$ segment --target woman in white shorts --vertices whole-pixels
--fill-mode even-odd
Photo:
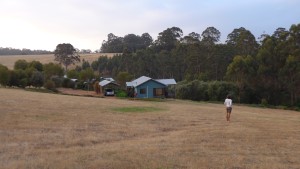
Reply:
[[[230,96],[228,95],[225,100],[224,104],[226,107],[226,119],[229,123],[230,121],[230,117],[232,110],[232,100]]]

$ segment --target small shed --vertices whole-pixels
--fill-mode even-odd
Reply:
[[[99,82],[100,89],[100,93],[104,93],[105,89],[111,89],[115,90],[120,88],[119,87],[120,85],[114,81],[106,80],[101,80],[103,81]]]
[[[171,84],[176,84],[175,80],[169,79],[162,79],[156,80],[149,77],[143,76],[141,76],[141,77],[130,82],[126,82],[127,91],[129,96],[140,98],[162,98],[166,97],[167,91],[167,86]]]

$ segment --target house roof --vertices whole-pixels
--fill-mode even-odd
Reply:
[[[113,81],[115,81],[113,78],[109,77],[108,78],[104,78],[104,80]]]
[[[176,84],[176,81],[173,79],[157,79],[159,80],[152,79],[149,77],[145,76],[141,76],[141,77],[130,82],[126,82],[126,86],[129,87],[135,87],[140,85],[150,80],[153,80],[164,85],[169,85]]]
[[[140,78],[134,80],[130,82],[126,82],[126,85],[129,87],[135,87],[140,85],[150,80],[152,78],[150,78],[146,76],[143,76],[139,77]]]
[[[114,82],[115,81],[104,80],[98,83],[100,84],[98,85],[102,86],[102,87],[107,85],[111,83],[111,84],[118,85],[120,85]]]
[[[166,85],[173,85],[177,84],[175,80],[176,79],[157,79],[155,80]]]
[[[126,82],[126,86],[129,87],[133,87],[133,83],[131,82]]]

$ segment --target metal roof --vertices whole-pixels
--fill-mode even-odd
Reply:
[[[173,85],[177,84],[175,80],[176,79],[157,79],[155,80],[166,85]]]
[[[173,79],[161,79],[155,80],[157,79],[152,79],[146,76],[141,76],[141,77],[130,82],[126,82],[126,86],[129,87],[135,87],[140,85],[150,80],[153,80],[165,85],[170,85],[177,84],[175,80]]]
[[[126,82],[126,86],[129,87],[133,87],[133,83],[131,82]]]
[[[115,81],[104,80],[98,83],[100,84],[98,85],[102,86],[102,87],[107,85],[111,83],[111,84],[120,85],[114,82]]]
[[[128,87],[135,87],[140,85],[152,79],[146,76],[141,76],[141,77],[132,81],[128,83],[127,81],[126,84]]]
[[[112,81],[116,81],[114,79],[109,77],[110,78],[104,78],[105,80]]]

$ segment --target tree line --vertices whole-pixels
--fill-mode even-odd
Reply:
[[[174,78],[178,81],[183,82],[178,85],[178,89],[184,85],[196,84],[213,83],[216,81],[233,83],[237,88],[226,92],[234,94],[236,101],[243,103],[266,103],[274,105],[299,105],[300,85],[300,24],[293,24],[289,29],[281,28],[276,29],[273,34],[263,34],[256,40],[255,36],[250,31],[243,27],[237,28],[227,35],[227,39],[225,43],[220,42],[221,32],[213,27],[209,27],[200,34],[193,32],[183,37],[183,31],[177,27],[168,28],[158,34],[157,40],[153,41],[149,33],[146,37],[148,43],[142,40],[141,36],[130,34],[123,37],[118,37],[112,34],[108,34],[108,40],[102,43],[101,52],[106,52],[123,53],[110,58],[103,56],[91,63],[91,67],[96,71],[105,76],[115,76],[120,72],[127,72],[135,78],[144,75],[154,78]],[[206,100],[199,97],[195,97],[191,95],[201,95],[201,93],[191,92],[189,96],[184,96],[185,99],[197,98],[196,100]],[[184,92],[184,89],[177,92]]]
[[[48,54],[52,54],[53,52],[45,50],[36,50],[24,49],[26,48],[20,49],[8,48],[8,47],[6,48],[0,47],[0,55],[35,55]]]
[[[24,49],[18,49],[7,47],[6,48],[0,47],[0,55],[38,55],[49,54],[53,54],[54,52],[55,51],[39,50],[33,50],[22,48]],[[88,49],[82,49],[80,50],[76,48],[76,52],[82,54],[86,54],[93,53],[92,50]],[[98,53],[101,51],[99,50],[95,50],[94,53]]]

